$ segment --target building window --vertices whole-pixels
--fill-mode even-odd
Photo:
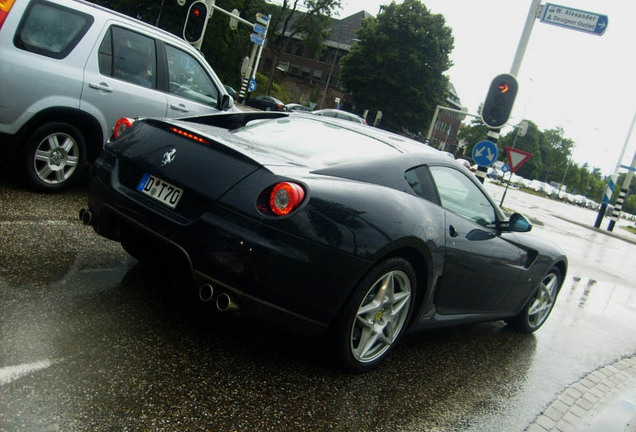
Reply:
[[[301,76],[305,78],[309,78],[311,71],[312,70],[308,67],[303,67],[302,69]]]
[[[313,70],[313,78],[319,80],[321,79],[322,75],[322,71],[320,70]]]
[[[304,47],[302,44],[298,44],[296,48],[296,52],[294,53],[298,56],[302,56],[303,55]]]

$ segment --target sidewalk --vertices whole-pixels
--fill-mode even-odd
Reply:
[[[594,231],[603,234],[619,239],[623,240],[632,244],[636,245],[636,235],[624,230],[617,225],[612,232],[601,228],[597,228],[592,225],[576,221],[557,215],[552,215],[564,221],[569,222]]]
[[[593,371],[571,385],[546,407],[525,430],[529,432],[546,432],[550,431],[567,432],[636,432],[636,356],[622,359]]]

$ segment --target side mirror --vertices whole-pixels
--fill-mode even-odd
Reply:
[[[221,99],[219,108],[224,111],[228,110],[229,109],[233,106],[233,102],[232,97],[226,94],[224,94]]]
[[[508,231],[513,232],[529,232],[532,228],[532,224],[526,217],[519,213],[514,213],[510,218],[508,222]]]

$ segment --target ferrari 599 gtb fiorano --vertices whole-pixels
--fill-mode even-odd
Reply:
[[[381,362],[407,330],[470,322],[503,320],[522,332],[534,332],[545,322],[554,304],[567,270],[567,259],[559,249],[530,235],[531,223],[519,213],[506,217],[467,169],[436,150],[406,138],[363,125],[306,114],[247,112],[165,120],[151,118],[134,121],[123,119],[90,172],[89,206],[80,215],[100,235],[118,242],[138,260],[177,275],[181,284],[197,291],[204,301],[214,300],[220,310],[237,309],[291,325],[295,332],[328,333],[333,351],[344,367],[357,371],[369,370]]]

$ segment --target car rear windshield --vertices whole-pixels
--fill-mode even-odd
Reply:
[[[235,135],[247,140],[253,145],[261,145],[269,151],[300,159],[305,163],[315,166],[330,166],[362,159],[400,153],[398,149],[384,142],[367,135],[319,120],[297,117],[253,122],[244,127],[234,130]]]

